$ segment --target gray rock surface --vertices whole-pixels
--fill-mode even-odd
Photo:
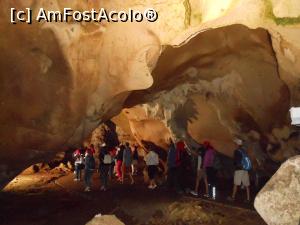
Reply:
[[[255,207],[258,212],[269,225],[300,225],[300,154],[286,161],[275,174],[271,179],[260,192],[257,196],[254,203]]]

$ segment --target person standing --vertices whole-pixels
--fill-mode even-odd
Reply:
[[[108,182],[110,167],[112,163],[112,157],[109,150],[108,145],[107,147],[105,143],[101,146],[99,157],[99,168],[101,184],[101,189],[102,191],[106,191],[107,190]]]
[[[187,146],[184,141],[178,141],[176,145],[176,171],[179,183],[179,189],[178,193],[183,193],[184,190],[186,193],[190,193],[190,186],[188,178],[189,178],[191,171],[191,166],[190,155],[187,150],[188,147]]]
[[[116,164],[116,169],[118,180],[122,182],[122,169],[123,159],[123,155],[125,147],[124,145],[119,145],[121,146],[117,148],[116,161],[117,161]]]
[[[234,164],[235,168],[234,177],[234,183],[232,195],[228,197],[229,202],[230,201],[234,201],[237,191],[238,187],[242,185],[246,188],[247,199],[246,200],[247,203],[250,202],[250,182],[249,175],[248,171],[251,170],[252,166],[251,162],[243,146],[243,141],[239,139],[236,139],[235,142],[238,146],[234,153]]]
[[[122,176],[122,183],[124,183],[124,180],[125,174],[128,174],[131,180],[131,184],[134,184],[134,179],[130,170],[131,170],[132,156],[131,147],[130,149],[130,144],[127,142],[126,141],[125,148],[123,154]]]
[[[169,142],[169,147],[167,159],[167,187],[171,189],[174,188],[177,190],[175,191],[179,191],[179,186],[177,174],[176,159],[176,148],[174,143],[172,139],[170,137]]]
[[[80,181],[81,179],[81,174],[84,167],[84,157],[82,153],[81,155],[82,150],[81,149],[77,149],[73,154],[73,156],[75,159],[75,177],[74,181]]]
[[[137,168],[139,156],[138,155],[138,145],[135,145],[134,148],[132,155],[132,175],[137,175]]]
[[[203,146],[204,144],[205,150],[206,148],[204,159],[204,163],[203,167],[206,173],[208,184],[211,187],[212,197],[215,197],[216,189],[216,171],[214,167],[214,160],[216,152],[215,151],[213,147],[210,143],[209,141],[204,141]],[[204,196],[207,197],[209,197],[209,195]]]
[[[109,152],[110,152],[111,158],[112,158],[112,162],[110,166],[109,173],[109,179],[112,180],[113,178],[115,173],[116,159],[117,150],[116,147],[112,147]]]
[[[85,191],[87,192],[91,191],[91,188],[92,176],[95,169],[95,159],[94,159],[92,150],[88,148],[86,151],[85,156],[85,171],[84,175],[85,187]]]
[[[204,146],[202,146],[198,149],[197,158],[197,173],[196,178],[195,189],[192,191],[191,192],[192,195],[197,196],[198,196],[199,186],[200,182],[203,178],[204,181],[205,187],[205,197],[209,197],[208,184],[206,172],[204,168],[203,167],[204,163],[203,163],[205,156],[205,152],[206,150]]]
[[[147,154],[144,159],[146,163],[147,167],[149,180],[150,180],[148,188],[150,189],[154,189],[158,186],[157,185],[155,181],[155,178],[157,174],[159,162],[159,157],[157,153],[152,149],[150,149],[150,150]]]
[[[90,144],[88,148],[91,154],[94,155],[95,153],[95,148],[93,144]]]

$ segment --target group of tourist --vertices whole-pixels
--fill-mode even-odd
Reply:
[[[120,146],[109,146],[104,142],[99,148],[99,152],[98,156],[99,160],[99,166],[98,170],[100,175],[101,187],[101,191],[106,191],[108,186],[108,181],[113,178],[115,173],[119,182],[123,183],[126,175],[128,175],[131,181],[131,184],[134,184],[134,177],[137,173],[138,158],[138,147],[139,146],[135,145],[132,150],[128,141],[125,145],[121,144]],[[75,173],[74,181],[80,181],[82,177],[82,170],[84,170],[84,180],[86,188],[85,189],[87,192],[91,190],[92,175],[96,169],[95,156],[95,149],[93,143],[89,147],[81,148],[75,150],[73,154],[75,167],[74,173]]]
[[[162,174],[166,174],[166,183],[168,188],[174,190],[179,193],[189,193],[195,196],[199,196],[199,191],[200,181],[203,180],[205,189],[204,197],[211,198],[215,198],[216,188],[216,175],[220,162],[214,147],[207,141],[200,145],[197,151],[191,151],[184,141],[179,141],[175,143],[170,139],[167,161],[166,165]],[[99,166],[98,170],[100,174],[101,190],[106,191],[110,180],[116,175],[118,181],[124,183],[125,176],[129,176],[130,184],[135,184],[134,176],[137,174],[139,158],[138,149],[138,145],[132,146],[127,142],[118,146],[109,146],[104,142],[99,148]],[[246,189],[247,197],[246,201],[250,202],[250,184],[248,171],[251,169],[251,162],[243,145],[242,140],[236,139],[237,148],[234,153],[234,164],[235,168],[234,179],[234,185],[232,195],[227,199],[234,202],[238,186],[242,186]],[[89,147],[77,149],[73,155],[75,159],[75,181],[81,180],[81,171],[84,170],[85,191],[91,191],[91,182],[93,173],[96,169],[94,156],[96,151],[92,143]],[[144,159],[149,180],[148,188],[153,189],[157,188],[156,179],[159,169],[159,165],[165,165],[153,148],[148,148],[146,152]],[[194,189],[190,190],[190,183],[189,181],[194,170],[191,162],[191,158],[196,159],[196,176]]]

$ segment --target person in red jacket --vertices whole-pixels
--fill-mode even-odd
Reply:
[[[90,154],[94,155],[95,153],[95,149],[93,144],[90,144],[88,148],[87,147],[87,152],[88,150]]]
[[[179,193],[182,193],[182,191],[191,192],[187,189],[189,189],[188,179],[187,178],[189,177],[190,173],[190,157],[186,149],[186,145],[183,141],[179,141],[176,145],[176,163],[179,185],[179,189],[180,187]]]

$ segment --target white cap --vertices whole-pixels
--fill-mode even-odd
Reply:
[[[240,139],[235,139],[234,142],[238,145],[242,145],[243,143],[244,142]]]
[[[101,147],[105,147],[106,145],[106,143],[102,143]]]

